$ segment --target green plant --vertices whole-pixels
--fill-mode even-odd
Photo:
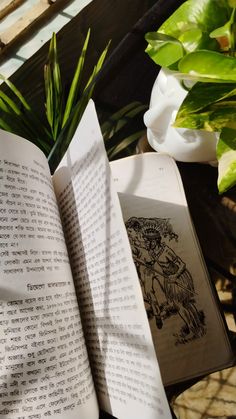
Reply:
[[[44,67],[45,95],[45,109],[47,124],[42,123],[37,114],[13,83],[2,75],[0,77],[6,83],[10,90],[11,96],[0,90],[0,128],[21,136],[25,138],[39,146],[48,158],[52,169],[61,158],[69,144],[86,106],[93,93],[97,76],[103,65],[109,46],[109,42],[100,56],[91,74],[88,78],[84,88],[82,85],[82,76],[84,72],[85,61],[90,37],[90,30],[88,30],[81,53],[78,60],[73,78],[71,82],[68,95],[65,95],[58,58],[56,36],[54,32],[50,42],[47,64]]]
[[[103,65],[109,46],[109,42],[100,56],[84,87],[82,87],[82,76],[85,71],[85,62],[90,36],[90,30],[88,30],[81,53],[79,57],[67,97],[65,95],[58,58],[56,35],[52,34],[47,61],[44,68],[46,124],[42,123],[34,110],[27,102],[18,89],[7,79],[0,75],[10,89],[12,97],[0,90],[0,128],[9,131],[25,138],[39,146],[48,158],[52,173],[66,151],[87,104],[93,93],[95,87],[97,76]],[[136,143],[145,132],[144,126],[142,122],[142,116],[147,107],[139,102],[132,102],[116,112],[106,115],[105,121],[101,121],[101,128],[108,157],[111,160],[133,154]]]
[[[166,20],[156,32],[147,33],[145,37],[148,43],[146,51],[156,64],[168,68],[173,71],[176,76],[185,81],[189,79],[196,82],[185,98],[177,114],[174,126],[219,132],[219,139],[216,152],[218,161],[218,189],[221,194],[231,187],[236,184],[236,55],[235,47],[236,43],[236,24],[235,20],[236,0],[187,0]]]
[[[146,131],[143,124],[143,113],[147,110],[148,106],[138,102],[132,102],[108,117],[101,125],[101,130],[103,135],[105,146],[109,160],[111,160],[134,154],[135,150],[134,149],[139,139],[144,135]]]

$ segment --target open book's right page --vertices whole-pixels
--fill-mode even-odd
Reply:
[[[144,298],[147,313],[164,384],[168,385],[207,373],[216,369],[220,369],[229,364],[233,356],[224,323],[220,313],[199,246],[191,221],[180,176],[174,160],[168,156],[155,153],[147,153],[111,162],[112,173],[119,196],[123,214]]]

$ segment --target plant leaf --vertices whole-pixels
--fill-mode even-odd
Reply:
[[[102,67],[107,54],[110,43],[110,41],[100,56],[87,83],[80,99],[74,107],[73,111],[67,121],[69,127],[68,134],[67,146],[68,145],[72,138],[79,122],[89,100],[92,96],[96,81],[96,77]]]
[[[132,122],[134,118],[138,115],[142,115],[147,109],[147,105],[144,105],[139,102],[132,102],[121,109],[112,115],[101,125],[101,129],[105,143],[107,143],[107,146],[110,146],[109,141],[110,139],[112,142],[113,135],[117,132],[130,122]]]
[[[179,40],[183,46],[186,52],[189,53],[197,49],[199,45],[201,45],[203,38],[203,34],[200,28],[196,28],[194,27],[184,32],[179,36]]]
[[[232,22],[231,21],[227,21],[222,27],[216,29],[210,33],[210,37],[213,38],[217,38],[226,37],[229,41],[230,39],[230,31]]]
[[[109,159],[113,159],[115,155],[117,157],[115,158],[122,157],[125,155],[133,154],[134,150],[133,150],[135,143],[146,131],[146,126],[144,130],[143,118],[140,118],[140,113],[143,117],[144,110],[146,110],[147,106],[144,107],[140,104],[134,108],[127,111],[128,106],[125,107],[111,116],[108,121],[109,125],[109,130],[105,132],[106,136],[104,139],[105,146]],[[104,125],[107,129],[107,123],[101,125],[101,130],[104,138]],[[119,114],[123,114],[119,123],[117,118]],[[131,146],[132,144],[132,151],[130,151]],[[127,146],[127,149],[124,148]]]
[[[220,195],[236,184],[236,130],[225,127],[222,131],[218,142],[217,149],[217,156],[219,164],[218,167],[218,178],[217,183]]]
[[[17,95],[17,99],[19,100],[19,95],[21,99],[20,103],[24,102],[26,105],[21,108],[6,94],[2,91],[0,91],[0,109],[2,114],[1,121],[1,127],[6,130],[17,134],[24,137],[29,140],[37,144],[37,138],[39,141],[39,146],[42,146],[43,151],[48,150],[47,144],[49,143],[50,137],[47,130],[31,109],[21,94],[11,82],[11,87]],[[4,80],[8,81],[7,79]]]
[[[211,131],[220,131],[225,126],[230,126],[232,127],[236,118],[236,84],[230,84],[224,83],[220,84],[204,83],[197,83],[188,93],[185,99],[181,105],[177,114],[174,126],[179,128],[200,129]]]
[[[150,32],[145,35],[145,38],[148,43],[148,45],[145,51],[155,63],[159,65],[164,67],[168,67],[178,61],[183,57],[184,53],[183,47],[180,41],[171,36],[156,32]]]
[[[200,28],[203,34],[204,32],[208,34],[216,28],[223,26],[225,22],[229,20],[231,12],[230,6],[228,4],[227,0],[187,0],[159,27],[159,32],[161,32],[172,36],[178,39],[184,32],[194,28]],[[202,48],[201,41],[200,42],[198,48]],[[208,39],[209,44],[212,45],[209,37]],[[207,47],[206,43],[204,47]]]
[[[211,82],[236,82],[236,59],[232,57],[224,55],[218,52],[202,50],[203,51],[196,51],[184,56],[180,61],[178,65],[180,71],[183,77],[187,77],[189,75],[194,77],[201,81],[203,80]]]
[[[89,29],[83,46],[81,54],[78,61],[74,76],[71,85],[66,104],[62,123],[62,127],[64,126],[69,117],[71,111],[75,103],[78,93],[80,86],[83,69],[88,45],[90,36],[90,29]]]
[[[30,106],[25,99],[21,93],[12,82],[2,75],[0,73],[0,79],[4,81],[10,89],[19,100],[22,104],[25,109],[27,110],[31,110],[31,108]]]
[[[154,33],[148,33],[145,37],[148,43],[146,51],[152,60],[157,64],[161,66],[176,69],[176,64],[184,55],[194,51],[203,49],[217,51],[221,50],[220,44],[213,38],[208,35],[215,29],[221,27],[230,19],[231,9],[226,0],[187,0],[158,28],[155,38]]]
[[[0,128],[6,131],[14,133],[25,138],[27,138],[27,130],[26,130],[24,125],[22,125],[21,120],[16,118],[13,119],[11,116],[9,118],[9,114],[5,115],[4,113],[1,113],[0,120]]]
[[[210,37],[213,38],[217,39],[219,43],[222,50],[226,50],[227,51],[232,48],[234,49],[234,33],[233,36],[231,35],[232,31],[232,26],[234,23],[234,19],[235,9],[233,9],[230,19],[222,26],[218,28],[217,28],[210,33]]]
[[[178,116],[174,123],[174,127],[180,128],[199,129],[209,131],[221,131],[222,127],[228,126],[232,127],[235,125],[236,117],[236,96],[234,101],[224,102],[224,101],[213,104],[204,109],[199,111],[199,112],[187,114],[185,116],[179,117]]]
[[[111,41],[109,41],[107,45],[101,54],[95,66],[94,67],[93,71],[85,87],[84,91],[88,90],[86,89],[91,89],[90,92],[90,96],[91,98],[95,85],[95,80],[97,75],[101,69],[105,60]]]
[[[133,134],[124,139],[117,145],[113,147],[107,152],[109,160],[111,160],[118,155],[123,151],[129,147],[129,146],[135,142],[137,142],[143,135],[145,131],[144,129]]]
[[[62,96],[62,86],[61,81],[60,68],[58,62],[57,49],[56,36],[54,32],[50,42],[48,58],[48,62],[44,68],[45,89],[46,103],[46,113],[49,124],[51,128],[52,136],[55,142],[56,138],[57,140],[57,135],[61,127],[62,117],[62,105],[63,101]]]
[[[37,131],[34,126],[32,126],[26,118],[21,115],[12,114],[8,112],[3,112],[2,110],[0,118],[0,128],[9,132],[11,132],[24,138],[32,142],[41,148],[43,152],[47,155],[50,150],[50,146],[47,141],[47,137],[41,137]]]
[[[80,98],[71,111],[66,123],[60,132],[56,142],[52,148],[48,156],[48,160],[51,171],[52,174],[62,158],[72,139],[76,129],[78,125],[83,114],[88,102],[92,95],[96,81],[96,77],[102,67],[107,54],[110,43],[110,41],[100,56],[96,65],[93,70],[92,75],[90,76],[85,88]]]
[[[21,111],[14,101],[8,96],[4,93],[5,92],[0,91],[0,100],[1,98],[0,109],[1,107],[3,111],[4,110],[9,113],[13,112],[14,113],[18,115],[22,114],[21,113]]]
[[[220,83],[216,84],[210,83],[203,83],[199,82],[194,85],[188,93],[181,105],[178,111],[176,120],[190,114],[198,112],[204,109],[208,106],[219,101],[229,99],[230,101],[232,97],[236,95],[236,83]]]

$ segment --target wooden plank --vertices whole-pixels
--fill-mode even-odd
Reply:
[[[18,7],[27,0],[1,0],[0,5],[0,20],[2,19]]]
[[[5,46],[10,44],[18,38],[22,34],[27,30],[29,30],[39,19],[44,17],[48,11],[54,13],[54,10],[58,10],[58,6],[62,7],[71,0],[57,0],[52,3],[47,0],[41,0],[35,5],[12,25],[6,30],[0,34],[0,40],[1,48],[4,48]]]
[[[50,40],[52,32],[58,33],[64,26],[74,18],[86,7],[94,0],[71,0],[69,4],[63,5],[56,12],[56,4],[54,7],[53,16],[49,17],[44,14],[45,17],[39,20],[29,31],[25,31],[24,35],[18,37],[15,42],[12,42],[9,46],[5,46],[2,50],[0,48],[0,73],[9,78],[13,74],[21,67],[23,63],[39,50],[42,46]],[[0,79],[0,86],[3,82]],[[27,2],[31,0],[27,0]]]
[[[91,74],[93,67],[97,61],[100,54],[110,39],[112,39],[111,45],[109,49],[109,55],[132,27],[143,15],[147,11],[150,6],[150,0],[127,0],[123,1],[111,0],[94,0],[82,10],[58,32],[57,41],[60,66],[61,68],[62,78],[66,84],[72,79],[77,61],[89,27],[92,28],[91,35],[84,73],[84,80],[86,81],[89,74]],[[47,59],[49,43],[48,41],[12,75],[11,80],[21,91],[27,100],[43,120],[45,116],[44,109],[44,93],[43,70],[44,65]],[[135,77],[134,76],[139,75],[139,71],[133,70],[133,68],[138,68],[137,63],[134,59],[135,64],[132,68],[132,76],[128,75],[128,81],[123,90],[119,90],[119,88],[115,91],[109,87],[113,80],[117,78],[123,67],[127,70],[126,65],[126,61],[133,62],[133,54],[137,51],[138,46],[134,44],[134,49],[131,48],[132,53],[125,47],[124,58],[116,68],[106,77],[99,90],[101,95],[106,92],[106,97],[109,96],[110,101],[115,102],[114,107],[116,109],[120,107],[120,97],[122,96],[122,105],[132,101],[132,95],[128,93],[127,84],[132,91],[133,84],[137,94],[142,86],[142,92],[145,90],[147,97],[149,91],[145,87],[146,82],[153,82],[156,75],[156,67],[147,56],[146,60],[155,73],[151,81],[150,72],[147,76],[147,68],[141,71],[137,83],[133,83]],[[130,37],[139,37],[142,47],[141,51],[143,51],[145,46],[144,35],[137,30],[132,33]],[[122,73],[122,80],[126,81],[125,69]],[[2,86],[3,91],[8,91],[7,86]],[[109,22],[106,26],[103,22]],[[176,0],[171,0],[174,4]],[[143,52],[144,57],[147,55]],[[110,94],[107,93],[108,89]]]

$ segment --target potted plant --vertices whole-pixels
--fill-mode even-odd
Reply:
[[[162,24],[156,32],[148,32],[145,37],[148,44],[146,51],[155,63],[162,67],[154,86],[149,110],[145,115],[145,122],[148,127],[148,135],[151,145],[158,150],[167,151],[175,157],[174,153],[177,149],[177,161],[182,159],[176,144],[169,149],[170,137],[178,143],[178,135],[182,140],[182,145],[190,148],[190,152],[183,156],[183,161],[210,161],[216,158],[218,163],[218,189],[221,194],[236,184],[236,54],[235,50],[236,38],[236,28],[235,17],[236,0],[187,0]],[[160,125],[163,129],[160,136]],[[193,155],[196,150],[197,156]]]
[[[52,173],[63,156],[72,138],[89,100],[93,95],[98,76],[102,68],[109,49],[109,42],[99,57],[90,75],[87,70],[86,63],[91,32],[89,28],[76,64],[73,77],[69,84],[68,93],[65,87],[65,83],[61,76],[61,71],[58,57],[57,38],[54,32],[50,41],[47,61],[44,66],[45,100],[45,107],[44,111],[46,115],[45,121],[41,121],[37,113],[18,89],[11,81],[0,74],[0,79],[4,81],[8,89],[0,89],[0,128],[25,138],[34,143],[42,150],[48,159]],[[143,113],[147,110],[147,106],[137,101],[133,101],[117,111],[101,117],[101,128],[108,157],[110,160],[131,153],[138,140],[145,132],[144,127],[140,123]]]

